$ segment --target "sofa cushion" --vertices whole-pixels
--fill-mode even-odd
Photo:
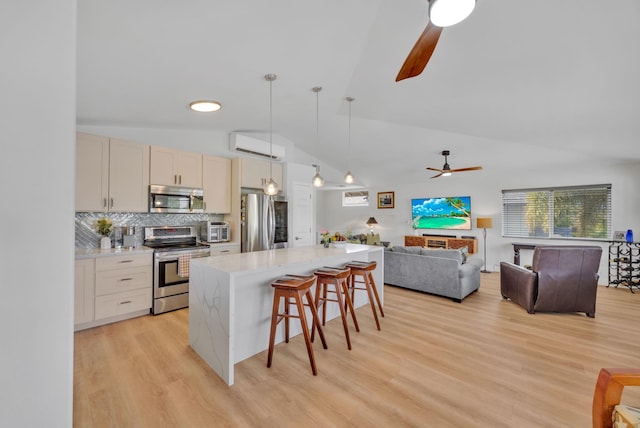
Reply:
[[[420,255],[421,247],[415,246],[397,246],[392,248],[389,250],[395,252],[400,253],[404,253]]]
[[[462,253],[459,249],[443,249],[425,248],[421,248],[421,255],[451,259],[455,260],[462,264],[465,258]]]

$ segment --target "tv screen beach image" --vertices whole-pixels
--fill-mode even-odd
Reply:
[[[422,198],[412,199],[412,227],[415,229],[444,229],[467,230],[471,230],[471,202],[469,196],[456,197]]]

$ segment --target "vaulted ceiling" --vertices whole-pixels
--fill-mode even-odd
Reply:
[[[326,0],[313,2],[296,0],[189,0],[177,1],[83,0],[78,2],[78,124],[224,131],[245,130],[265,131],[269,125],[267,72],[279,76],[273,84],[273,130],[312,156],[343,171],[349,166],[363,184],[428,179],[424,166],[442,166],[441,150],[451,149],[451,168],[480,164],[487,168],[519,168],[542,158],[548,167],[576,162],[609,164],[640,160],[638,141],[640,134],[640,3],[636,0],[562,0],[553,2],[500,0],[480,0],[469,19],[445,30],[425,71],[418,77],[395,83],[397,71],[428,22],[428,0]],[[188,111],[189,101],[210,97],[223,103],[223,110],[210,116]],[[351,146],[347,145],[348,125],[346,96],[353,96]],[[316,134],[316,101],[313,86],[320,86],[319,138]]]

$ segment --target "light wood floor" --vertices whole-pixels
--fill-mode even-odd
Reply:
[[[326,328],[329,350],[323,350],[317,340],[315,349],[319,374],[312,377],[302,336],[297,336],[289,343],[276,346],[272,368],[266,368],[266,351],[236,365],[235,385],[228,388],[188,346],[188,310],[144,317],[75,333],[74,423],[76,427],[434,427],[591,427],[591,399],[600,367],[640,367],[639,293],[631,294],[628,289],[599,288],[595,320],[580,314],[527,314],[524,309],[500,297],[498,273],[482,275],[482,288],[459,304],[450,300],[389,286],[385,287],[385,316],[380,333],[375,328],[370,310],[364,307],[356,310],[362,331],[352,335],[353,351],[347,350],[339,320],[333,320]],[[640,404],[640,388],[624,393],[624,399]]]

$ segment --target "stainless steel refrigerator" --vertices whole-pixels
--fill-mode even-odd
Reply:
[[[258,251],[277,248],[286,248],[288,240],[288,203],[284,199],[268,196],[262,193],[247,191],[243,190],[241,201],[241,252],[245,252]]]

